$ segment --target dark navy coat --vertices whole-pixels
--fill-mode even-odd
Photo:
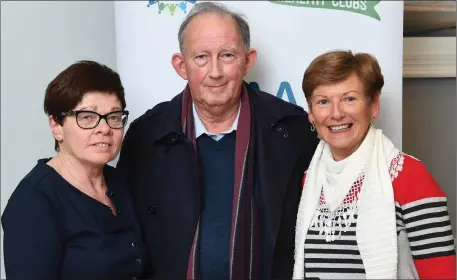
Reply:
[[[180,126],[182,93],[171,100],[157,105],[132,123],[125,136],[117,168],[127,176],[140,222],[143,228],[151,259],[148,268],[149,277],[156,279],[185,279],[189,254],[200,211],[202,194],[198,182],[196,156],[191,142],[186,139]],[[302,108],[284,101],[274,96],[251,87],[246,84],[250,100],[252,116],[255,120],[255,175],[254,183],[255,199],[259,210],[260,224],[261,271],[262,279],[283,278],[291,279],[293,272],[295,224],[302,187],[302,178],[318,143],[317,135],[311,132],[307,114]]]

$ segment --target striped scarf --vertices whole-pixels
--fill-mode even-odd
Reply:
[[[236,132],[235,157],[235,178],[232,214],[229,257],[229,274],[230,279],[258,279],[260,267],[258,263],[259,254],[258,221],[253,192],[253,163],[254,141],[250,141],[252,133],[251,128],[253,124],[251,117],[251,111],[248,93],[243,84],[241,91],[241,106],[238,124]],[[193,144],[196,158],[198,159],[194,122],[192,108],[192,99],[188,85],[183,92],[181,118],[182,131]],[[200,232],[200,222],[198,222],[193,240],[188,263],[187,274],[187,279],[200,279],[199,267],[199,257],[198,252]]]

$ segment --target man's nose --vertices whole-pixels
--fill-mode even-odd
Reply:
[[[217,58],[212,60],[210,64],[211,65],[210,67],[209,76],[214,79],[220,78],[222,75],[222,66],[219,60]]]

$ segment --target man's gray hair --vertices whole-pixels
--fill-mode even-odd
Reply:
[[[235,21],[235,25],[240,35],[241,40],[246,50],[250,49],[250,31],[249,26],[247,22],[242,14],[230,11],[227,7],[220,3],[214,2],[202,2],[195,4],[185,19],[182,23],[179,29],[178,35],[179,47],[182,54],[184,50],[184,40],[186,33],[187,27],[192,19],[201,14],[208,13],[216,13],[222,15],[229,16]]]

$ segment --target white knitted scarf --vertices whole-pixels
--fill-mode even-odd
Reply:
[[[389,169],[390,163],[399,153],[390,140],[382,134],[382,130],[371,127],[360,147],[350,156],[345,164],[345,173],[350,175],[344,177],[346,182],[364,170],[365,176],[357,201],[358,214],[356,232],[356,238],[360,253],[365,269],[367,279],[397,279],[397,259],[398,255],[396,225],[395,206],[393,190]],[[321,141],[319,144],[308,168],[297,216],[295,244],[295,261],[293,275],[293,279],[303,279],[305,275],[304,253],[306,236],[319,203],[321,192],[326,182],[326,164],[327,160],[323,160],[329,149],[327,142]],[[334,201],[339,202],[342,195],[332,198],[329,191],[324,189],[324,194],[330,198],[329,202]],[[337,203],[333,202],[330,207],[335,209]],[[343,187],[339,181],[336,186]],[[346,194],[348,189],[346,185]]]

